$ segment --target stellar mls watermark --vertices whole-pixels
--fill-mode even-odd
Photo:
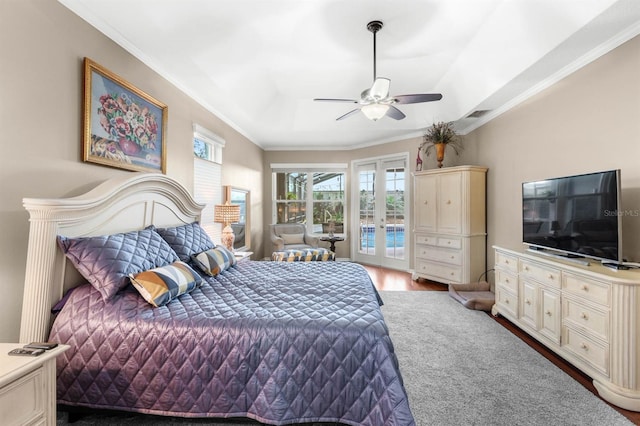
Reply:
[[[623,217],[639,217],[640,215],[640,210],[638,209],[631,209],[629,210],[604,210],[604,216],[607,217],[612,217],[616,216]]]

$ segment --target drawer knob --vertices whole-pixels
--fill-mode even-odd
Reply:
[[[525,303],[528,305],[531,305],[531,301],[529,299],[525,299]]]
[[[589,288],[588,285],[584,284],[582,284],[580,288],[580,289],[584,291],[588,291]]]
[[[549,274],[548,279],[553,280],[554,278],[553,274]]]
[[[504,262],[505,263],[508,265],[509,264],[509,260],[505,259]]]
[[[589,349],[588,345],[586,343],[582,342],[580,344],[580,348],[586,351],[590,350]]]
[[[580,317],[585,320],[588,320],[588,316],[585,312],[581,312],[581,313]]]
[[[510,283],[510,280],[507,278],[505,278],[505,282],[508,283]]]
[[[505,304],[509,304],[510,302],[511,301],[507,298],[505,298]]]
[[[446,204],[449,204],[447,205],[451,204],[451,200],[447,200]]]
[[[453,259],[456,257],[453,255],[451,255],[450,258]]]
[[[545,313],[546,315],[550,317],[552,316],[552,312],[549,310],[548,309]]]
[[[424,203],[426,206],[428,203],[428,201],[425,200]]]

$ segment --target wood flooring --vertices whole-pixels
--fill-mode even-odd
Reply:
[[[381,291],[448,291],[447,285],[439,283],[427,281],[422,279],[418,281],[413,281],[410,274],[406,272],[394,270],[368,265],[363,265],[368,272],[376,288]],[[590,378],[550,350],[541,344],[507,320],[502,317],[494,317],[489,314],[494,320],[510,331],[521,339],[531,347],[540,353],[582,385],[597,396],[597,393]],[[640,425],[640,412],[628,411],[610,404],[609,405],[615,409],[636,425]]]

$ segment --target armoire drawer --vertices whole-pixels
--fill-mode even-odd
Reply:
[[[457,250],[450,250],[444,249],[428,246],[416,245],[416,257],[420,259],[429,260],[448,263],[455,265],[462,265],[462,255],[461,251]]]
[[[437,237],[432,235],[420,234],[416,234],[415,237],[415,244],[420,245],[425,245],[436,246],[437,244]]]
[[[461,268],[451,265],[451,266],[419,259],[416,260],[416,272],[419,274],[423,274],[438,278],[447,283],[452,282],[457,283],[461,283],[462,272]]]

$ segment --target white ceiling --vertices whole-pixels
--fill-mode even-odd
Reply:
[[[263,149],[352,149],[420,135],[433,121],[454,121],[459,132],[465,134],[640,33],[640,0],[76,0],[58,0]],[[334,119],[355,108],[355,104],[314,102],[313,98],[359,98],[361,92],[371,86],[373,79],[373,35],[365,27],[371,20],[381,20],[385,24],[377,35],[377,74],[391,79],[391,94],[443,93],[442,101],[398,106],[407,116],[401,122],[385,117],[373,123],[359,113],[339,122]],[[490,110],[480,118],[466,118],[476,110]]]

